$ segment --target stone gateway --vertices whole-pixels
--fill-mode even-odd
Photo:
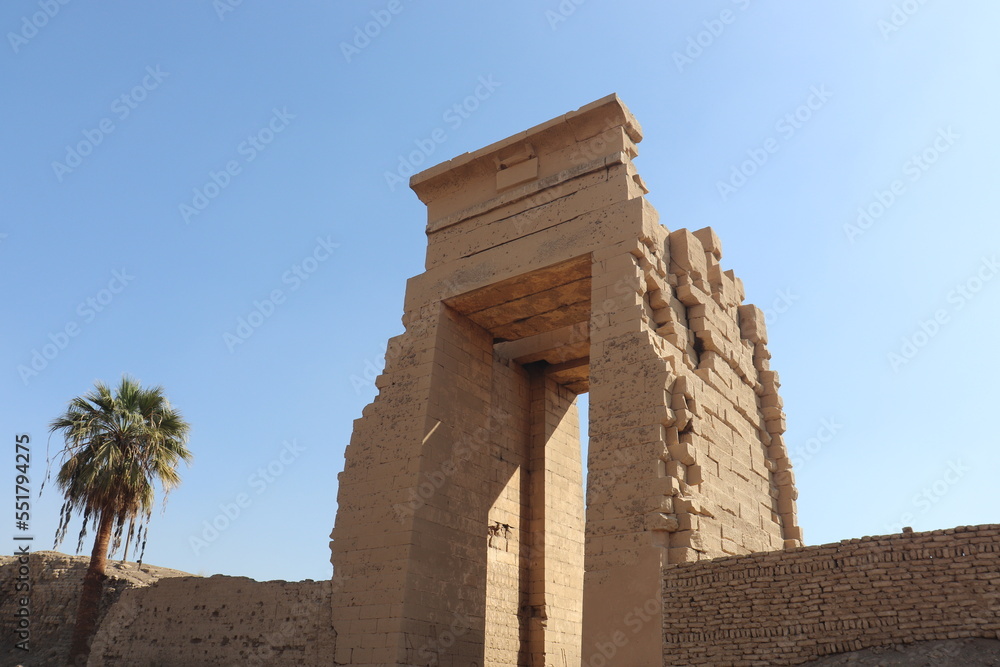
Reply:
[[[339,509],[332,543],[334,568],[345,583],[332,597],[338,664],[462,664],[505,665],[658,664],[663,651],[663,568],[669,565],[801,545],[777,374],[770,370],[763,312],[743,302],[742,282],[721,266],[721,244],[712,229],[667,231],[644,196],[647,190],[633,163],[642,129],[627,108],[614,96],[413,176],[411,186],[428,208],[426,272],[408,281],[403,334],[390,342],[377,397],[356,423],[339,486]],[[590,392],[587,497],[584,501],[576,396]]]
[[[667,230],[645,198],[647,188],[633,165],[642,129],[615,95],[413,176],[409,184],[428,208],[426,271],[407,282],[402,334],[390,340],[377,396],[356,421],[340,480],[332,547],[332,581],[266,582],[119,566],[106,583],[102,615],[88,665],[206,666],[250,665],[457,667],[617,667],[839,664],[918,665],[1000,664],[1000,525],[868,537],[806,548],[796,518],[796,488],[786,445],[778,375],[770,369],[764,311],[744,302],[742,281],[721,266],[721,242],[710,228]],[[0,628],[3,664],[63,665],[85,559],[34,553],[27,576],[17,558],[0,557]],[[589,393],[588,455],[584,485],[577,397]],[[31,608],[33,655],[18,649],[18,609]],[[25,575],[31,590],[28,608],[17,593]],[[780,313],[796,296],[788,294],[770,306]]]

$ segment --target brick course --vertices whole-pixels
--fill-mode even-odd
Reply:
[[[664,571],[664,665],[797,665],[821,656],[880,646],[931,640],[966,638],[1000,638],[1000,524],[862,538],[838,543],[668,566]]]

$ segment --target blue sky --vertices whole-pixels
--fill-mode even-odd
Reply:
[[[408,188],[394,184],[418,149],[419,170],[495,141],[616,91],[640,120],[646,136],[636,163],[667,228],[714,226],[723,243],[723,264],[744,279],[748,299],[768,312],[772,366],[780,372],[800,495],[800,522],[810,545],[893,531],[905,524],[920,530],[1000,521],[994,473],[1000,466],[996,432],[1000,287],[997,166],[1000,56],[995,35],[1000,7],[990,2],[831,0],[781,4],[750,0],[675,3],[580,0],[432,5],[404,0],[342,3],[187,0],[169,3],[11,0],[0,9],[3,132],[0,136],[0,239],[3,437],[10,441],[2,492],[14,495],[13,440],[19,432],[33,437],[31,484],[36,492],[44,472],[48,423],[72,397],[126,372],[164,389],[192,424],[195,461],[163,513],[155,513],[145,561],[197,573],[292,579],[330,577],[328,539],[336,510],[337,477],[354,421],[373,396],[387,338],[399,333],[405,280],[423,271],[425,209]],[[51,548],[60,504],[54,488],[32,501],[34,549]],[[73,552],[78,523],[61,549]],[[479,90],[477,104],[454,109]],[[2,538],[19,534],[9,518]],[[204,526],[230,524],[213,537]]]

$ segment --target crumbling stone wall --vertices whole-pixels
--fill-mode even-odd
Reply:
[[[69,650],[83,578],[89,563],[89,558],[48,551],[32,552],[28,557],[26,581],[18,557],[0,556],[0,637],[3,643],[0,653],[0,664],[33,667],[52,665],[63,665]],[[163,577],[190,576],[184,572],[146,565],[139,569],[135,563],[109,562],[99,618],[99,623],[125,590],[147,586]],[[27,652],[14,647],[20,640],[17,634],[19,600],[26,595],[29,602],[29,640]],[[31,587],[27,590],[19,589],[25,582]]]
[[[721,264],[722,246],[712,229],[668,231],[645,198],[647,188],[633,165],[642,128],[615,95],[417,175],[410,182],[428,210],[426,271],[407,282],[402,334],[390,341],[377,396],[357,420],[339,480],[337,521],[332,536],[333,582],[257,582],[240,577],[176,578],[114,596],[94,642],[90,665],[408,665],[557,666],[791,664],[866,647],[931,639],[998,636],[1000,526],[881,537],[803,549],[796,519],[796,489],[783,438],[785,424],[777,374],[770,369],[763,313],[744,301],[742,282]],[[82,569],[64,586],[57,568],[39,572],[38,632],[60,646],[67,641]],[[591,393],[587,498],[584,505],[576,396]]]
[[[1000,524],[862,538],[832,544],[667,566],[664,570],[664,665],[736,665],[743,664],[798,665],[823,656],[869,648],[922,641],[964,638],[1000,638]]]
[[[88,665],[228,666],[233,665],[328,665],[335,648],[335,635],[330,622],[330,581],[258,582],[243,577],[195,577],[180,571],[148,565],[109,562],[98,628]],[[0,664],[33,667],[63,666],[68,652],[81,588],[89,558],[52,552],[36,552],[29,555],[30,651],[15,650],[17,599],[23,594],[14,590],[20,579],[18,558],[0,556],[0,636],[3,642]]]
[[[258,582],[247,578],[217,575],[209,578],[183,577],[164,580],[146,588],[127,590],[107,614],[94,639],[89,666],[150,665],[197,667],[243,665],[330,665],[336,639],[330,620],[330,581],[289,582],[281,581]]]
[[[783,440],[784,422],[777,375],[770,368],[762,312],[744,302],[741,282],[721,265],[721,244],[711,229],[667,231],[645,197],[647,190],[633,163],[642,134],[639,123],[615,95],[413,176],[411,186],[428,208],[426,271],[407,282],[403,334],[390,342],[378,395],[356,423],[340,482],[331,561],[346,584],[333,595],[333,615],[340,636],[336,661],[350,665],[421,664],[443,659],[495,665],[569,663],[590,659],[583,637],[601,641],[624,611],[658,596],[663,565],[799,545],[794,483]],[[584,514],[574,395],[590,391],[590,428],[586,520]],[[658,662],[662,642],[657,621],[622,656],[631,665]]]
[[[663,565],[799,546],[803,537],[796,519],[794,478],[783,437],[785,425],[777,373],[770,369],[763,313],[753,305],[743,304],[743,283],[720,265],[721,245],[712,229],[669,231],[655,224],[644,238],[594,251],[594,266],[601,265],[601,279],[594,277],[594,307],[590,322],[590,443],[588,473],[587,550],[584,609],[584,662],[599,664],[602,657],[595,647],[612,641],[635,609],[650,608],[640,628],[618,652],[626,664],[647,664],[661,653],[660,574]]]
[[[663,611],[663,665],[797,665],[866,648],[914,645],[913,650],[892,649],[887,664],[981,664],[968,656],[993,656],[997,649],[991,644],[949,644],[944,640],[1000,639],[1000,524],[848,540],[841,543],[669,565],[662,572],[664,596],[655,591],[647,602],[617,620],[606,641],[584,636],[585,650],[594,649],[592,656],[578,664],[593,667],[630,663],[621,660],[629,644]],[[153,567],[141,575],[112,571],[115,588],[106,599],[109,607],[96,637],[90,665],[301,665],[308,667],[332,664],[337,635],[330,626],[330,582],[259,582],[237,577],[175,577],[148,586],[151,577],[183,573]],[[33,651],[28,655],[5,653],[0,658],[3,665],[61,665],[68,645],[75,602],[87,558],[35,553],[33,564]],[[4,642],[11,642],[10,557],[0,559]],[[500,553],[510,553],[500,530],[495,532],[488,547]],[[573,416],[559,410],[560,399],[550,399],[549,410],[564,416],[549,426],[565,425]],[[497,644],[492,660],[509,659]],[[871,655],[871,664],[882,664],[883,656]],[[460,634],[466,631],[459,623],[453,629]]]

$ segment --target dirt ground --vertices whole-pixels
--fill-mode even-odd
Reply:
[[[827,657],[807,663],[802,667],[837,667],[841,666],[862,667],[961,667],[1000,666],[1000,641],[987,639],[958,639],[954,640],[921,642],[882,648],[875,648]]]

